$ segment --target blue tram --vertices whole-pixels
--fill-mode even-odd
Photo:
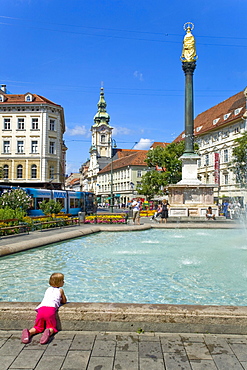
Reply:
[[[40,203],[45,200],[48,201],[53,198],[57,202],[61,203],[62,207],[61,212],[68,214],[74,215],[78,215],[78,212],[84,212],[87,214],[91,214],[96,212],[96,208],[95,195],[90,192],[82,192],[66,190],[53,190],[33,188],[29,188],[19,187],[25,191],[32,199],[32,203],[30,208],[27,212],[29,216],[36,216],[43,215],[43,213],[39,206]],[[6,186],[0,186],[0,193],[1,193],[9,189],[14,189],[18,187]]]

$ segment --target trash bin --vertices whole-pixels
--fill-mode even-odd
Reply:
[[[85,223],[85,217],[86,213],[84,212],[78,212],[79,222],[80,223]]]

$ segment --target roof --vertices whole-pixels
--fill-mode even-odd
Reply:
[[[71,186],[75,185],[80,183],[80,178],[75,178],[71,180],[70,183]]]
[[[155,148],[159,146],[160,147],[167,147],[165,146],[169,145],[169,143],[161,142],[154,142],[151,146],[150,148]]]
[[[57,107],[61,107],[61,106],[44,97],[43,96],[31,93],[21,94],[6,94],[2,91],[0,91],[0,94],[4,95],[5,99],[5,101],[4,102],[0,102],[0,105],[11,104],[23,104],[27,105],[38,104],[44,104],[44,103],[53,105]],[[33,95],[32,96],[32,101],[25,101],[25,98],[27,94]]]
[[[243,90],[220,103],[205,111],[201,113],[195,118],[194,123],[194,135],[197,136],[205,133],[209,131],[217,129],[219,127],[224,126],[241,118],[246,110],[246,98]],[[173,141],[181,141],[183,138],[184,131]]]
[[[139,150],[129,149],[121,149],[117,148],[116,151],[116,155],[118,159],[123,158],[127,156],[131,155],[137,152],[139,152]]]
[[[125,156],[112,162],[112,166],[113,170],[115,170],[129,166],[147,166],[147,163],[145,162],[146,156],[148,152],[147,150],[139,150],[127,156]],[[111,171],[111,163],[110,163],[102,169],[98,174],[102,174]]]

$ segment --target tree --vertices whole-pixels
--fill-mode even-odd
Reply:
[[[245,133],[239,138],[234,140],[238,145],[234,148],[232,153],[233,157],[231,164],[233,167],[232,171],[235,173],[237,183],[243,188],[247,188],[247,133]]]
[[[148,171],[142,178],[141,184],[137,187],[138,193],[146,195],[150,199],[155,195],[160,195],[164,193],[163,189],[168,185],[176,183],[182,179],[182,163],[180,158],[184,152],[185,145],[183,140],[177,143],[172,143],[163,148],[159,146],[153,149],[148,151],[147,157],[145,161],[152,170]],[[198,149],[198,145],[196,144],[194,149]]]
[[[63,207],[61,204],[61,203],[55,201],[55,200],[52,199],[48,201],[42,201],[39,205],[40,209],[44,212],[45,215],[52,214],[54,213],[55,214],[59,213]]]
[[[21,210],[26,211],[30,206],[32,198],[22,189],[11,189],[10,191],[3,193],[1,197],[0,198],[0,208],[9,208],[13,210]]]

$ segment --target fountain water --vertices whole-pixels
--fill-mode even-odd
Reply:
[[[244,229],[228,229],[224,230],[210,229],[197,229],[192,232],[188,229],[155,229],[128,233],[122,232],[114,234],[108,232],[96,234],[4,257],[0,261],[0,276],[1,280],[0,295],[2,301],[37,302],[41,299],[50,274],[55,271],[62,271],[65,275],[65,290],[71,302],[110,302],[133,303],[161,303],[180,304],[247,305],[246,290],[246,281],[247,275],[246,258],[247,248],[246,233]]]

